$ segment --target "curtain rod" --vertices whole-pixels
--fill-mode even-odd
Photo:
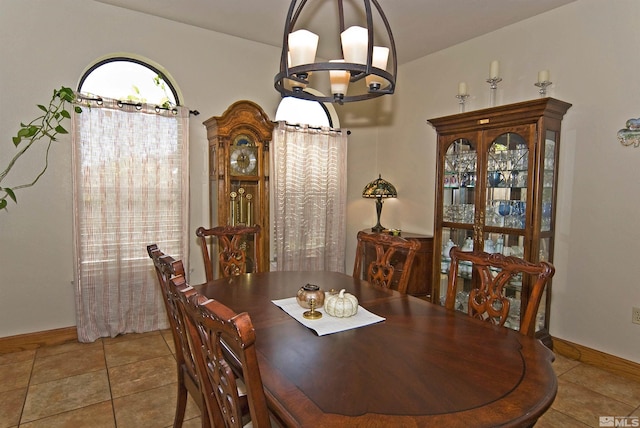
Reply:
[[[286,121],[272,121],[272,123],[277,124],[280,122],[284,122],[286,125],[298,128],[306,127],[310,129],[318,130],[322,130],[324,128],[319,126],[314,126],[297,124],[293,124]],[[340,128],[336,128],[338,129],[328,127],[324,127],[325,128],[330,128],[328,129],[332,132],[340,132],[343,130]],[[346,130],[347,135],[351,135],[351,131],[350,130]]]
[[[116,100],[118,107],[122,108],[124,105],[133,106],[140,111],[142,108],[142,103],[138,102],[139,103],[127,102],[129,101]],[[103,97],[89,97],[78,95],[77,98],[80,103],[83,100],[91,101],[95,101],[100,106],[103,102]],[[169,108],[156,105],[155,109],[157,113],[161,110],[171,111],[175,114],[177,114],[177,110],[175,108]],[[190,115],[198,116],[201,113],[197,110],[189,110]]]

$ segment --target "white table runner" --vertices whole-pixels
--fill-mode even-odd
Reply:
[[[295,297],[271,301],[299,322],[308,328],[314,331],[320,336],[348,330],[373,324],[384,321],[386,319],[368,311],[361,306],[359,306],[356,314],[351,317],[343,318],[333,317],[325,313],[323,307],[315,310],[323,314],[321,319],[310,320],[303,317],[303,313],[308,310],[299,306]]]

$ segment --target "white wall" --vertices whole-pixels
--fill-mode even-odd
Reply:
[[[35,104],[47,102],[54,88],[64,85],[75,89],[84,70],[97,59],[109,54],[123,52],[145,57],[163,66],[176,80],[184,97],[184,104],[201,112],[200,116],[191,116],[190,128],[191,196],[190,231],[209,223],[208,207],[207,142],[203,121],[214,115],[220,115],[235,101],[245,99],[258,103],[273,118],[280,96],[273,88],[273,77],[278,69],[279,49],[90,1],[58,0],[0,0],[0,95],[0,168],[4,168],[16,151],[11,141],[21,121],[29,121],[40,113]],[[17,192],[18,204],[10,204],[8,212],[0,212],[0,337],[76,325],[73,287],[72,204],[70,139],[64,138],[53,146],[49,167],[43,179],[32,188]],[[19,184],[22,178],[30,179],[41,164],[42,156],[32,156],[20,163],[13,178],[1,184],[8,186]],[[204,282],[204,271],[200,254],[193,235],[191,241],[191,282]]]
[[[640,361],[640,326],[631,324],[631,306],[640,306],[640,265],[635,259],[640,249],[640,231],[633,222],[640,209],[637,172],[640,161],[640,149],[621,147],[615,136],[628,118],[640,116],[637,102],[640,85],[636,70],[640,67],[639,42],[640,3],[635,0],[582,0],[402,66],[395,96],[337,108],[342,127],[353,130],[349,140],[347,273],[352,269],[356,231],[376,224],[374,202],[360,197],[363,187],[380,173],[398,188],[399,198],[384,203],[382,225],[420,233],[432,233],[435,165],[435,133],[426,120],[458,112],[456,96],[458,81],[467,81],[471,93],[468,110],[487,107],[489,61],[500,59],[503,82],[499,84],[498,102],[503,104],[535,98],[537,71],[549,68],[553,83],[548,95],[573,104],[563,123],[559,184],[558,226],[551,326],[552,335],[637,362]],[[187,106],[202,113],[191,119],[191,229],[208,222],[205,119],[222,113],[232,103],[243,98],[258,102],[272,118],[279,99],[271,81],[278,67],[279,49],[92,2],[67,0],[0,0],[0,95],[0,168],[14,153],[10,139],[20,122],[37,115],[35,104],[45,102],[53,88],[63,85],[75,87],[85,67],[97,58],[113,52],[132,52],[163,65],[179,83]],[[70,152],[68,139],[55,146],[44,182],[19,193],[19,203],[0,215],[0,337],[74,325]],[[194,242],[191,238],[192,283],[204,280],[204,272]],[[19,174],[29,177],[36,160],[29,160]]]
[[[580,0],[568,5],[415,61],[400,68],[393,126],[381,127],[377,159],[379,169],[389,172],[389,180],[397,186],[399,195],[395,204],[385,204],[383,215],[385,226],[426,233],[433,231],[433,217],[436,133],[425,120],[458,112],[457,95],[458,82],[466,81],[471,95],[466,111],[488,107],[489,100],[487,79],[491,60],[500,60],[502,80],[498,90],[498,104],[506,104],[536,98],[538,88],[534,86],[539,70],[550,69],[552,83],[548,95],[573,104],[565,116],[562,126],[555,261],[557,270],[553,284],[550,330],[552,335],[640,363],[640,325],[631,324],[632,306],[640,306],[640,264],[637,259],[640,252],[640,230],[635,223],[640,207],[638,171],[640,167],[640,148],[622,147],[615,135],[630,117],[640,117],[640,88],[638,47],[640,43],[640,2],[633,0]]]

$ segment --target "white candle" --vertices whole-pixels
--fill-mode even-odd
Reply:
[[[342,51],[343,49],[344,58],[346,62],[350,63],[367,64],[368,44],[368,30],[365,28],[357,26],[352,26],[341,33]]]
[[[385,70],[387,66],[389,52],[389,48],[378,46],[374,46],[372,54],[372,66]],[[371,87],[380,86],[384,85],[386,81],[382,78],[374,74],[371,74],[365,77],[366,86]]]
[[[489,77],[493,79],[499,77],[499,61],[495,60],[494,59],[491,63],[490,68],[490,75]]]
[[[547,70],[543,70],[538,72],[538,83],[547,82],[549,81],[549,71]]]
[[[329,73],[330,78],[330,82],[332,94],[339,94],[346,95],[347,91],[350,80],[350,76],[349,72],[342,70],[330,70]],[[330,62],[340,62],[344,63],[344,60],[330,60]]]
[[[309,64],[315,62],[315,58],[319,37],[319,36],[307,30],[301,29],[289,34],[288,38],[289,50],[289,56],[290,67],[293,67],[305,64]]]
[[[458,86],[458,95],[467,95],[467,84],[464,82],[460,82]]]

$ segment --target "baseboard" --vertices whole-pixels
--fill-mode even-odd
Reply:
[[[76,326],[25,334],[0,338],[0,355],[15,352],[37,349],[41,347],[48,346],[58,345],[69,342],[78,340]]]
[[[553,348],[555,352],[565,357],[598,367],[624,377],[640,382],[640,364],[577,344],[561,339],[553,337]]]

